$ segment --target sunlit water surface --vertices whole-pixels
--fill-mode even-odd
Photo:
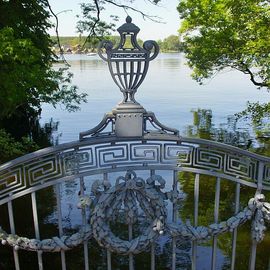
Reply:
[[[183,55],[176,53],[159,54],[156,60],[151,62],[146,78],[136,94],[136,98],[147,110],[155,112],[158,119],[167,126],[179,129],[182,135],[188,135],[188,126],[194,124],[193,111],[200,109],[211,110],[211,129],[222,127],[229,128],[228,117],[245,109],[247,101],[254,102],[269,102],[269,93],[258,89],[249,81],[248,77],[237,71],[226,71],[201,85],[191,79],[191,70],[187,67]],[[42,122],[48,122],[52,117],[54,121],[59,121],[58,132],[60,143],[77,140],[79,132],[92,128],[100,122],[105,112],[109,112],[121,100],[122,95],[113,81],[110,75],[107,64],[96,56],[74,55],[66,55],[66,59],[71,66],[70,70],[74,75],[73,83],[79,87],[78,91],[88,93],[88,103],[81,105],[81,110],[75,113],[69,113],[59,107],[55,109],[47,105],[43,107]],[[66,205],[63,209],[63,215],[69,218],[66,227],[75,227],[80,221],[80,213],[75,210],[72,202],[77,201],[78,183],[73,183],[62,188],[62,200],[66,200]],[[197,250],[198,254],[197,266],[199,270],[210,269],[211,248],[207,245],[200,245]],[[216,269],[228,269],[230,264],[228,257],[224,254],[224,250],[217,248],[217,262]],[[182,269],[190,269],[191,247],[184,245],[180,258],[183,262]],[[244,121],[238,126],[237,130],[242,130],[253,133],[249,123]],[[166,237],[160,240],[160,246],[164,248],[169,244]],[[137,267],[143,266],[143,263],[137,262]],[[170,175],[163,175],[167,179],[171,179]],[[47,220],[53,220],[53,213]],[[164,261],[170,261],[170,258],[165,258]],[[118,177],[116,173],[112,178]],[[163,262],[158,266],[162,268]]]
[[[187,67],[183,55],[176,53],[161,54],[151,62],[146,78],[136,94],[136,98],[147,110],[155,112],[159,120],[164,124],[171,127],[179,129],[182,134],[185,132],[187,126],[193,123],[192,109],[211,109],[213,113],[212,123],[216,126],[227,121],[227,117],[241,111],[246,108],[247,101],[254,102],[268,102],[270,95],[264,90],[258,90],[249,80],[248,76],[236,71],[226,71],[201,85],[190,78],[191,70]],[[78,139],[79,132],[86,130],[93,127],[99,123],[105,113],[110,111],[122,99],[122,95],[110,76],[109,70],[106,62],[100,60],[98,56],[74,55],[66,55],[67,60],[71,66],[70,70],[74,75],[73,84],[78,86],[80,91],[88,94],[88,103],[81,105],[81,110],[75,113],[68,113],[60,107],[55,109],[48,105],[43,105],[42,122],[48,122],[51,117],[60,123],[57,131],[61,134],[60,142],[66,142]]]

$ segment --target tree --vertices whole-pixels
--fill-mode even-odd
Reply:
[[[79,20],[77,23],[77,29],[80,34],[84,34],[86,32],[88,35],[84,45],[88,42],[91,43],[95,43],[96,46],[104,36],[111,35],[111,32],[115,30],[115,24],[118,20],[118,15],[110,15],[111,20],[110,22],[102,20],[103,11],[109,6],[112,6],[117,8],[122,9],[127,13],[127,11],[131,11],[139,14],[145,19],[149,19],[155,22],[160,22],[160,17],[147,14],[133,6],[135,0],[125,0],[121,1],[109,0],[92,0],[88,2],[79,4],[81,5],[82,15],[78,16]],[[154,5],[156,5],[162,0],[148,0],[148,2]]]
[[[80,102],[85,101],[85,94],[78,94],[76,86],[70,86],[72,74],[68,73],[66,67],[56,70],[52,68],[52,64],[57,60],[56,56],[51,52],[52,41],[46,31],[52,26],[49,20],[50,16],[48,0],[24,0],[20,1],[14,0],[0,2],[0,102],[0,119],[6,118],[18,113],[39,115],[41,111],[41,104],[44,102],[53,104],[62,103],[69,110],[77,109]]]
[[[21,112],[30,111],[33,113],[39,114],[41,110],[41,104],[45,102],[53,104],[62,103],[69,110],[73,110],[78,109],[78,104],[85,100],[85,94],[78,94],[76,87],[70,85],[72,75],[64,68],[57,70],[52,69],[52,65],[56,58],[51,49],[53,44],[49,36],[46,31],[53,25],[48,21],[52,15],[56,20],[56,34],[57,32],[58,18],[51,8],[49,0],[4,0],[0,2],[0,76],[2,80],[0,80],[0,119],[4,118],[17,113],[17,109]],[[144,17],[149,18],[153,20],[158,19],[154,16],[150,16],[131,6],[134,1],[126,1],[104,0],[92,0],[87,3],[81,4],[82,10],[82,15],[78,22],[78,30],[80,33],[87,32],[92,39],[90,43],[95,45],[99,42],[98,38],[109,33],[115,25],[101,20],[101,15],[106,5],[110,5],[127,10],[138,12]],[[150,3],[156,4],[161,0],[149,0]],[[112,16],[113,20],[117,19],[116,16]]]
[[[161,47],[160,45],[162,51],[180,51],[181,47],[180,40],[179,41],[179,36],[173,35],[171,35],[166,38],[160,43]]]
[[[38,119],[42,109],[42,103],[49,103],[55,106],[60,103],[68,110],[71,111],[78,109],[78,105],[86,100],[86,94],[79,94],[76,87],[71,85],[72,74],[68,72],[67,64],[57,70],[52,65],[59,58],[52,52],[53,42],[47,32],[48,29],[54,25],[49,21],[53,16],[56,21],[55,28],[58,35],[58,20],[57,15],[53,11],[48,0],[2,0],[0,3],[0,118],[0,129],[4,129],[10,136],[21,143],[24,136],[35,140],[35,131],[39,126]],[[82,18],[78,24],[78,29],[82,32],[87,30],[92,37],[91,44],[96,44],[100,35],[107,33],[113,25],[105,23],[100,20],[100,14],[104,4],[118,6],[119,8],[137,10],[131,7],[133,1],[129,1],[127,5],[111,0],[91,0],[92,5],[82,4],[83,13]],[[0,139],[6,140],[6,137],[1,132]],[[148,0],[156,4],[160,0]],[[145,17],[151,17],[138,10]],[[56,37],[57,42],[60,46],[59,37]],[[10,154],[10,158],[14,157]]]
[[[202,83],[204,79],[210,78],[218,72],[228,68],[232,68],[238,70],[247,75],[253,84],[259,87],[264,87],[270,89],[270,0],[217,0],[213,1],[209,0],[182,0],[179,5],[178,8],[182,22],[180,29],[180,33],[183,39],[184,51],[188,60],[188,64],[193,70],[193,78]]]

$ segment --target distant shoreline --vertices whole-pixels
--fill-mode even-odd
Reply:
[[[85,42],[87,37],[85,36],[79,36],[59,37],[61,49],[60,48],[58,42],[58,38],[55,36],[51,36],[51,40],[52,40],[54,44],[51,49],[55,54],[59,54],[61,50],[65,53],[63,54],[90,54],[97,53],[97,49],[99,40],[92,40],[88,42]],[[172,35],[162,40],[157,40],[161,52],[168,53],[174,53],[181,52],[182,45],[178,36]],[[110,40],[114,44],[119,44],[119,37],[115,36],[109,36],[104,38]],[[142,46],[143,40],[138,39],[138,43]]]

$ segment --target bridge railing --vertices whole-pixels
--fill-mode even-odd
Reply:
[[[237,257],[243,256],[250,270],[256,269],[256,257],[259,264],[257,249],[258,243],[263,241],[266,230],[266,224],[270,219],[270,205],[263,194],[270,190],[270,158],[261,156],[227,145],[200,139],[184,138],[179,136],[179,132],[160,123],[152,112],[147,112],[135,99],[135,93],[145,77],[150,63],[157,56],[159,48],[155,41],[146,41],[141,48],[136,39],[139,28],[131,22],[131,18],[127,17],[126,22],[118,30],[120,34],[120,44],[114,48],[111,42],[106,41],[101,43],[99,50],[100,57],[107,61],[113,78],[123,95],[123,99],[95,128],[80,133],[80,140],[40,150],[16,159],[0,166],[0,268],[12,269],[86,269],[152,269],[202,269],[203,247],[207,246],[208,260],[203,259],[203,268],[208,269],[220,269],[220,252],[225,252],[230,270],[237,269]],[[243,255],[242,247],[238,247],[238,236],[243,223],[242,230],[250,235],[251,243],[246,240],[250,251]],[[13,256],[1,256],[11,251]],[[127,40],[131,40],[131,44],[125,44]],[[106,56],[102,55],[105,48]]]
[[[270,159],[231,146],[199,139],[188,139],[173,135],[161,134],[147,135],[143,138],[122,138],[106,136],[65,144],[32,153],[0,166],[1,209],[6,208],[6,219],[9,224],[9,231],[1,229],[0,236],[2,244],[13,247],[15,268],[20,270],[19,250],[33,251],[37,253],[39,268],[43,269],[43,252],[60,252],[62,269],[66,269],[66,252],[78,246],[84,247],[84,257],[85,269],[90,269],[93,258],[88,257],[91,240],[95,239],[106,251],[108,269],[112,269],[111,262],[111,252],[129,256],[129,269],[134,269],[134,256],[150,249],[151,269],[155,269],[155,246],[159,243],[161,235],[165,233],[171,240],[171,269],[177,269],[177,240],[184,238],[192,242],[190,264],[196,269],[197,246],[203,242],[213,238],[211,264],[215,270],[216,261],[217,243],[219,235],[228,232],[232,232],[232,247],[231,262],[233,267],[236,256],[237,227],[252,218],[251,234],[253,239],[250,268],[255,267],[256,245],[262,240],[264,231],[263,227],[268,215],[267,208],[262,195],[263,190],[269,190],[269,177]],[[39,214],[37,205],[43,205],[37,201],[36,193],[49,187],[52,187],[55,204],[54,214],[57,218],[58,234],[45,239],[41,239]],[[67,200],[60,194],[64,183],[69,183],[77,180],[79,187],[79,195],[74,205],[78,204],[81,214],[80,224],[74,233],[64,234],[63,216],[62,211],[66,208]],[[16,226],[22,226],[23,221],[16,225],[13,208],[13,203],[24,197],[31,197],[32,218],[35,235],[34,239],[27,235],[16,235]],[[200,224],[200,200],[202,189],[206,180],[214,181],[213,222],[207,225]],[[220,198],[222,191],[221,184],[224,180],[233,183],[230,192],[235,193],[234,214],[221,222],[219,216]],[[127,216],[129,236],[125,241],[115,235],[109,225],[115,223],[122,215]],[[189,214],[193,224],[184,222],[181,214],[185,209],[185,199],[186,195],[193,198],[193,210],[189,209]],[[254,190],[254,195],[247,201],[245,208],[240,205],[241,188],[246,186]],[[145,220],[148,226],[142,226],[133,238],[134,228],[140,218]],[[180,183],[189,183],[192,190],[192,196],[189,189]],[[98,176],[97,180],[88,179],[89,176]],[[262,213],[258,214],[259,205],[261,205]],[[127,194],[131,199],[127,200]],[[260,224],[262,228],[258,230]]]

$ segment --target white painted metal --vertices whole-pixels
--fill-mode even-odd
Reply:
[[[13,211],[12,203],[10,200],[8,203],[8,213],[9,217],[10,229],[12,234],[15,234],[15,227]],[[13,250],[14,262],[15,268],[16,270],[20,270],[19,258],[18,251],[15,246],[14,248],[13,246]]]
[[[160,123],[152,112],[147,112],[133,97],[145,77],[150,61],[154,59],[158,52],[158,45],[152,41],[146,42],[142,48],[137,44],[136,37],[138,29],[128,17],[126,24],[119,28],[122,43],[114,50],[112,44],[107,42],[100,44],[106,48],[107,58],[100,53],[103,59],[109,60],[109,67],[114,80],[123,94],[124,99],[112,112],[107,114],[97,127],[80,133],[80,140],[40,150],[16,159],[0,166],[0,205],[7,204],[10,227],[9,234],[0,228],[0,237],[2,243],[13,247],[15,269],[20,270],[18,248],[38,251],[38,269],[43,270],[42,252],[54,245],[53,251],[61,252],[62,270],[66,270],[66,251],[82,243],[84,252],[84,269],[89,270],[91,262],[89,255],[88,245],[94,235],[98,243],[106,250],[108,270],[112,269],[112,251],[122,255],[128,255],[129,269],[134,270],[135,254],[150,249],[151,263],[151,270],[157,269],[155,249],[160,235],[164,231],[170,235],[172,249],[171,270],[177,270],[177,238],[184,235],[192,241],[192,269],[196,270],[197,258],[197,246],[200,240],[207,240],[203,237],[213,237],[211,268],[216,270],[217,262],[217,238],[219,233],[232,230],[232,245],[231,270],[235,270],[237,235],[237,225],[232,225],[231,219],[244,223],[249,217],[256,221],[263,236],[264,230],[264,219],[270,218],[270,212],[262,195],[263,190],[270,190],[270,158],[261,156],[228,145],[201,139],[180,137],[178,131],[167,127]],[[61,184],[79,178],[81,196],[88,196],[84,189],[86,178],[95,175],[103,175],[103,181],[91,185],[92,204],[82,206],[81,211],[82,230],[69,237],[63,236],[62,211],[62,203],[60,191]],[[121,207],[120,203],[127,204],[132,208],[141,208],[151,224],[146,231],[141,231],[142,235],[134,239],[133,226],[130,220],[128,226],[129,241],[120,240],[110,231],[108,218],[110,207],[115,211],[114,205]],[[40,240],[40,236],[36,192],[54,185],[57,204],[59,235],[52,239]],[[26,237],[15,236],[15,226],[12,205],[13,200],[23,197],[31,193],[35,236],[32,242]],[[199,229],[200,178],[203,174],[216,178],[214,224]],[[194,211],[193,216],[194,224],[180,224],[178,214],[179,195],[182,191],[178,181],[179,172],[194,174]],[[219,208],[221,188],[221,180],[235,182],[235,215],[224,223],[219,223]],[[240,186],[253,187],[255,196],[249,201],[249,205],[240,213]],[[257,242],[262,239],[255,234],[251,248],[250,270],[255,269]],[[109,180],[108,173],[121,173],[131,176],[129,178],[120,176],[113,187]],[[125,36],[132,34],[133,49],[127,49],[123,47]],[[155,173],[159,170],[172,173],[172,179],[164,179]],[[147,180],[137,176],[135,172],[151,173]],[[127,190],[132,194],[132,199],[125,198]],[[172,219],[167,218],[167,209],[171,213]],[[165,202],[173,207],[165,207]],[[252,225],[252,235],[255,229]],[[260,212],[263,207],[264,213]],[[102,191],[97,190],[102,187]]]
[[[237,229],[236,227],[233,231],[232,238],[232,248],[231,265],[231,270],[234,270],[235,268],[236,250],[237,233]],[[235,213],[236,215],[239,211],[240,195],[240,183],[236,183],[235,194]]]
[[[36,193],[34,192],[32,193],[31,194],[32,208],[34,224],[35,232],[35,237],[38,239],[40,239],[39,225],[38,218],[37,204],[36,199]],[[42,251],[37,251],[38,260],[38,264],[39,270],[43,270],[42,253]]]
[[[217,223],[218,223],[219,210],[220,192],[220,178],[217,178],[216,181],[215,198],[214,218],[214,222]],[[214,270],[216,269],[216,264],[217,246],[217,236],[215,236],[213,237],[213,241],[212,256],[211,269]]]
[[[155,246],[156,246],[154,242],[152,242],[151,245],[151,270],[155,270]],[[151,176],[155,175],[155,170],[150,170],[150,176]]]
[[[62,216],[61,201],[61,195],[60,190],[61,184],[57,184],[55,187],[56,196],[57,202],[57,206],[58,222],[59,237],[63,236]],[[66,270],[66,260],[65,251],[63,250],[61,250],[61,262],[62,270]]]
[[[221,144],[214,143],[210,143],[200,140],[191,139],[192,143],[187,139],[166,137],[162,141],[162,136],[158,135],[159,140],[155,135],[151,140],[131,140],[130,138],[114,139],[110,136],[101,138],[94,138],[78,142],[71,147],[60,147],[60,152],[56,149],[52,149],[44,155],[37,153],[24,159],[23,163],[10,162],[8,170],[5,164],[4,169],[0,170],[0,174],[5,176],[0,181],[5,181],[7,175],[14,175],[21,179],[24,177],[14,174],[15,168],[21,168],[16,172],[24,172],[28,175],[38,171],[42,172],[42,168],[50,165],[56,170],[45,172],[41,178],[32,178],[24,179],[34,181],[18,187],[10,192],[10,185],[6,193],[2,190],[1,196],[2,196],[1,204],[11,203],[13,199],[30,194],[54,184],[58,187],[61,182],[92,175],[103,173],[105,179],[107,173],[114,172],[124,172],[128,169],[140,171],[141,170],[150,170],[154,176],[155,170],[172,170],[176,176],[178,172],[189,172],[195,174],[195,194],[194,192],[195,206],[194,219],[197,223],[199,196],[198,190],[199,184],[199,174],[213,176],[224,180],[221,181],[232,181],[236,183],[236,204],[235,213],[239,212],[239,203],[240,185],[246,185],[252,187],[256,190],[260,184],[262,190],[269,190],[268,181],[265,175],[268,175],[269,166],[270,162],[263,158],[246,153],[246,157],[242,152],[235,148],[227,149],[223,149]],[[231,269],[234,269],[235,260],[237,229],[234,229],[232,247],[232,264]],[[202,148],[204,157],[216,158],[221,164],[215,163],[215,167],[204,160],[200,160]],[[175,238],[172,242],[172,269],[176,266],[175,248]],[[240,174],[239,176],[237,167],[229,168],[227,161],[233,159],[234,164],[241,163]],[[155,260],[154,243],[151,247],[151,258],[152,264],[151,268],[155,270]],[[196,254],[196,241],[194,241],[193,250],[193,266],[195,270]],[[107,268],[111,270],[111,260],[110,251],[107,252]],[[243,170],[245,162],[249,162],[249,170],[243,175]],[[19,263],[17,251],[14,251],[15,261],[19,270]],[[98,157],[95,159],[96,165],[90,159],[90,155]],[[176,210],[173,206],[173,222],[176,218]],[[85,266],[92,262],[85,256]],[[82,157],[87,154],[89,158],[84,161]],[[62,262],[65,266],[65,258],[62,254]],[[251,258],[255,258],[254,247]],[[251,265],[254,265],[255,260],[251,259]],[[85,254],[87,254],[86,250],[87,244],[84,245]],[[175,190],[175,181],[171,190]],[[33,206],[33,217],[35,211]],[[31,163],[36,165],[31,167]],[[39,238],[37,234],[35,238]]]
[[[200,178],[200,174],[196,174],[195,176],[194,191],[194,226],[197,227],[198,225],[198,221],[199,203],[199,192]],[[197,268],[197,240],[193,240],[195,241],[192,241],[192,270],[196,270]]]
[[[84,251],[84,252],[85,270],[89,270],[89,256],[88,245],[88,241],[84,241],[83,245]],[[80,177],[80,192],[81,196],[84,196],[85,194],[85,189],[84,178],[82,177]],[[84,227],[87,223],[86,216],[86,212],[85,208],[82,208],[81,210],[82,220],[82,224]]]

